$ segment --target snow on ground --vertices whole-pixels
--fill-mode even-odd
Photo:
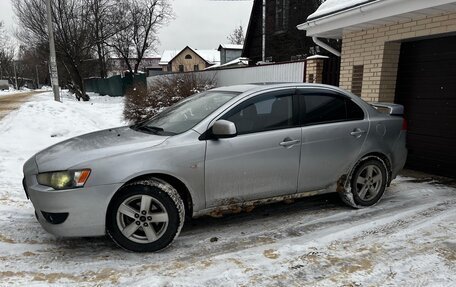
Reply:
[[[50,93],[35,97],[0,122],[0,286],[38,286],[79,284],[85,286],[105,286],[123,284],[129,286],[391,286],[456,286],[456,183],[444,183],[434,180],[419,180],[409,177],[401,177],[395,180],[379,204],[371,208],[353,210],[342,205],[335,194],[303,199],[290,204],[281,203],[257,208],[251,212],[232,215],[217,219],[205,217],[187,223],[181,235],[171,247],[159,253],[137,254],[123,251],[106,238],[61,239],[46,233],[35,220],[31,203],[26,200],[21,185],[21,166],[29,156],[48,145],[82,133],[121,124],[122,98],[92,97],[91,103],[78,102],[65,98],[63,103],[52,102]]]
[[[62,103],[53,101],[53,94],[49,92],[34,96],[32,101],[26,103],[17,111],[13,111],[0,122],[0,197],[10,194],[9,187],[11,183],[19,182],[22,177],[22,166],[25,161],[37,152],[53,144],[74,136],[106,128],[124,125],[122,116],[123,108],[123,98],[115,98],[92,95],[92,100],[88,102],[79,102],[63,90],[62,95]]]
[[[48,91],[52,88],[45,86],[44,85],[41,89],[33,90],[31,90],[25,87],[18,90],[15,89],[11,87],[7,90],[0,90],[0,97],[3,96],[7,96],[16,94],[27,93],[33,91],[37,92],[44,91]]]
[[[11,88],[7,90],[0,90],[0,97],[2,96],[6,96],[19,93],[25,92],[29,92],[29,90],[22,90],[24,91],[17,90],[13,88]]]

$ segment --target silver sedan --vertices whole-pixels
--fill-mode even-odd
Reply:
[[[119,246],[132,251],[156,251],[167,247],[178,235],[186,218],[253,207],[259,204],[337,191],[344,202],[353,207],[360,208],[376,204],[381,198],[386,188],[404,166],[407,153],[405,144],[406,130],[402,106],[393,104],[368,104],[356,96],[337,88],[323,85],[289,83],[285,84],[255,84],[217,88],[185,99],[147,121],[135,125],[104,130],[69,139],[39,152],[24,164],[24,188],[35,208],[38,221],[49,232],[58,236],[101,236],[107,233]]]

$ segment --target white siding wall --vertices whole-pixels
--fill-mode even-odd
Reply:
[[[306,61],[298,62],[279,64],[275,64],[251,67],[240,68],[220,70],[214,70],[195,72],[198,76],[210,79],[215,78],[218,87],[241,84],[267,82],[304,82],[305,74],[305,69]],[[180,75],[177,73],[171,74],[148,77],[147,80],[149,85],[158,77],[171,77],[175,75]]]

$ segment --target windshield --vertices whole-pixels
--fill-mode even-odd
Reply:
[[[133,129],[161,135],[173,135],[185,132],[193,127],[213,112],[231,99],[240,94],[235,92],[211,91],[198,94],[189,97],[166,109],[152,118],[151,120],[132,126]]]

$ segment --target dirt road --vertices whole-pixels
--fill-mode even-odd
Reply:
[[[2,96],[0,96],[0,120],[3,118],[13,110],[14,110],[20,107],[21,105],[29,100],[29,98],[36,94],[43,93],[42,91],[33,91],[29,92],[21,92],[14,94]]]

